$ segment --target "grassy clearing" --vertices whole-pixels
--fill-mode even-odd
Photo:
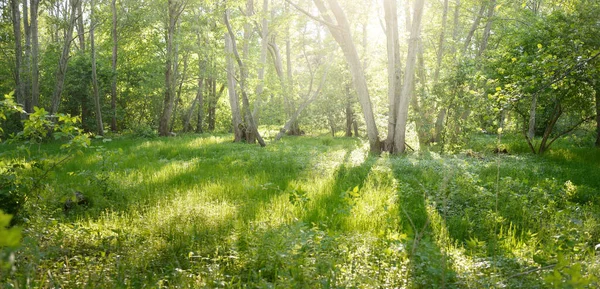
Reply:
[[[322,137],[290,137],[264,148],[230,143],[230,135],[195,136],[187,135],[178,138],[120,139],[104,144],[104,149],[85,153],[54,171],[43,194],[27,203],[32,216],[23,225],[25,238],[17,256],[16,271],[1,271],[0,284],[6,288],[157,288],[240,287],[318,288],[344,287],[479,288],[483,287],[536,288],[599,286],[600,261],[594,248],[600,241],[600,150],[559,146],[543,157],[525,154],[493,155],[488,147],[495,139],[478,138],[474,146],[475,150],[449,157],[427,152],[400,157],[369,157],[364,143],[357,139]],[[79,190],[91,203],[63,213],[62,204]],[[45,145],[41,152],[57,158],[57,146]]]

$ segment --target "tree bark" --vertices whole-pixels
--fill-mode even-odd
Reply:
[[[420,148],[426,148],[431,138],[429,133],[430,121],[431,110],[430,112],[425,105],[425,101],[419,102],[419,98],[415,97],[412,97],[411,106],[412,104],[415,116],[415,124]],[[420,40],[417,58],[417,79],[419,84],[419,94],[422,100],[425,99],[427,81],[426,76],[424,58],[424,49],[423,44]]]
[[[112,26],[111,30],[112,42],[112,68],[111,91],[111,130],[116,133],[117,130],[117,113],[116,109],[117,89],[117,65],[118,47],[117,24],[117,17],[116,0],[111,0],[112,20]]]
[[[39,0],[30,0],[30,21],[31,43],[31,104],[29,112],[33,112],[33,108],[39,106],[39,96],[40,92],[39,83],[39,65],[38,61],[39,55],[38,16]]]
[[[189,53],[185,53],[184,56],[183,63],[184,65],[182,73],[179,82],[176,94],[174,106],[172,116],[170,123],[169,130],[171,133],[174,129],[175,122],[178,109],[181,102],[181,96],[183,85],[187,78],[188,61]]]
[[[202,122],[201,120],[203,116],[202,114],[203,96],[203,77],[199,76],[197,84],[197,91],[196,96],[184,118],[184,122],[183,127],[184,132],[190,132],[191,128],[190,122],[196,106],[200,103],[200,111],[198,115],[201,121],[198,121],[197,132],[202,134]]]
[[[447,107],[442,107],[438,113],[435,125],[434,142],[439,143],[441,142],[444,125],[445,118],[447,114]],[[453,17],[453,24],[452,39],[455,44],[458,38],[459,24],[460,0],[456,0]],[[455,60],[457,56],[456,53],[456,45],[452,45],[452,53]]]
[[[438,42],[438,48],[436,62],[436,66],[434,74],[434,85],[438,83],[439,79],[439,76],[442,64],[443,57],[444,53],[445,35],[446,27],[448,12],[448,0],[444,0],[444,8],[442,16],[442,26],[439,39]]]
[[[253,118],[252,114],[249,109],[250,106],[247,94],[246,95],[245,81],[244,77],[241,77],[241,81],[239,83],[242,96],[242,100],[244,107],[248,108],[245,113],[248,129],[245,131],[253,134],[251,140],[255,137],[262,148],[266,145],[259,132]],[[236,60],[240,68],[240,71],[246,71],[244,64],[237,50],[234,34],[231,27],[229,23],[229,10],[226,10],[224,19],[231,41],[231,47]],[[246,140],[248,141],[248,135]]]
[[[53,115],[57,113],[60,105],[61,97],[63,90],[64,86],[64,82],[67,70],[70,50],[70,46],[72,41],[73,33],[74,28],[77,17],[76,18],[77,13],[76,8],[80,0],[70,0],[70,4],[69,21],[65,37],[61,55],[59,62],[58,68],[56,72],[56,80],[55,87],[53,93],[50,112]]]
[[[314,101],[318,96],[325,82],[327,75],[327,68],[322,76],[320,83],[316,91],[310,97],[310,90],[306,99],[293,114],[276,136],[275,141],[280,140],[286,132],[290,130],[295,123],[297,123],[297,119],[304,109]]]
[[[330,32],[336,41],[341,47],[346,60],[349,66],[353,81],[364,116],[367,129],[367,135],[369,140],[370,150],[373,153],[379,153],[381,150],[377,126],[375,122],[373,110],[366,79],[361,62],[350,32],[350,26],[347,18],[344,12],[336,0],[326,0],[329,5],[329,11],[325,6],[323,0],[313,0],[319,10],[324,23],[328,26]],[[337,24],[333,24],[333,19],[329,16],[328,11],[334,14]]]
[[[481,19],[486,7],[486,2],[482,2],[480,9],[470,29],[463,48],[463,52],[466,52],[469,47],[471,43],[472,37],[473,37],[476,30],[479,25]]]
[[[418,0],[415,4],[412,23],[405,71],[400,101],[397,112],[397,120],[395,128],[394,145],[394,153],[404,153],[405,149],[406,135],[406,130],[408,115],[408,109],[413,90],[413,83],[415,74],[416,58],[418,51],[422,15],[424,4],[424,0]]]
[[[19,4],[19,0],[11,0],[12,19],[13,29],[15,40],[15,68],[14,73],[16,89],[15,90],[15,97],[18,105],[25,107],[25,97],[24,86],[21,77],[23,69],[22,64],[22,57],[21,34],[21,22]]]
[[[560,102],[557,101],[557,102],[553,110],[552,118],[551,118],[546,126],[538,151],[539,154],[542,154],[548,149],[549,145],[546,145],[549,138],[558,120],[562,114],[563,112]]]
[[[232,114],[232,123],[234,135],[234,142],[241,142],[243,138],[243,133],[244,131],[241,116],[239,105],[239,99],[236,90],[235,67],[234,68],[233,51],[232,40],[229,34],[225,34],[225,44],[227,68],[227,80],[229,100]]]
[[[175,85],[174,72],[174,42],[175,32],[179,16],[182,11],[183,4],[175,0],[168,0],[168,20],[166,38],[167,50],[166,50],[165,73],[165,95],[163,103],[163,109],[159,123],[159,136],[169,136],[169,123],[173,110],[175,95],[175,90],[174,83]]]
[[[31,59],[31,32],[29,20],[28,0],[23,0],[22,2],[23,10],[22,14],[23,24],[23,29],[25,38],[24,45],[24,57],[23,62],[24,69],[22,75],[23,95],[25,107],[24,108],[27,113],[33,112],[32,100],[31,89],[31,78],[32,74]]]
[[[596,94],[596,147],[600,147],[600,83],[595,84]],[[596,83],[597,81],[598,80],[593,81]]]
[[[265,142],[261,137],[251,112],[250,109],[250,102],[246,93],[246,87],[245,78],[241,76],[240,85],[240,90],[242,94],[242,102],[246,108],[249,108],[245,110],[247,126],[246,133],[246,139],[249,143],[253,143],[255,137],[261,147],[266,146]],[[231,47],[236,60],[241,71],[246,71],[244,63],[237,50],[237,46],[235,42],[235,36],[232,29],[229,23],[229,10],[226,10],[225,15],[225,24],[231,38]],[[252,137],[248,137],[248,133],[252,133]]]
[[[285,43],[286,47],[286,84],[287,89],[285,93],[287,95],[289,114],[290,117],[295,110],[295,102],[294,98],[295,94],[294,85],[294,80],[293,76],[291,55],[292,51],[291,42],[289,22],[287,22],[286,29],[286,39]],[[299,125],[298,121],[295,121],[291,126],[288,132],[292,135],[300,135],[302,132]],[[288,11],[290,3],[286,2],[285,7],[286,12]]]
[[[82,52],[85,51],[85,39],[84,34],[85,34],[83,17],[82,0],[79,0],[77,4],[77,32],[77,36],[79,44],[79,48]]]
[[[94,33],[94,29],[96,24],[94,19],[95,1],[91,0],[90,15],[90,33],[89,37],[90,41],[91,56],[92,66],[92,79],[94,98],[97,129],[98,134],[102,136],[104,135],[104,132],[102,116],[102,108],[100,100],[98,80],[97,78],[96,55]],[[82,14],[79,15],[82,17]]]
[[[388,60],[387,64],[388,74],[388,102],[389,106],[388,111],[388,118],[387,137],[385,141],[385,151],[393,151],[393,145],[396,120],[396,112],[398,107],[401,90],[401,65],[399,41],[398,21],[397,12],[397,5],[396,0],[385,0],[384,5],[386,29],[387,47],[387,52]]]
[[[212,78],[211,83],[212,81],[211,88],[211,95],[212,95],[209,102],[208,113],[209,111],[208,120],[208,127],[210,131],[214,131],[216,128],[216,110],[218,101],[220,98],[224,90],[225,86],[226,85],[221,85],[218,91],[216,90],[217,85],[216,80]]]
[[[489,37],[491,32],[491,28],[493,21],[494,14],[496,6],[496,0],[491,0],[490,5],[488,8],[487,21],[485,28],[483,33],[482,40],[478,54],[479,57],[485,50],[486,50],[488,42]]]
[[[260,61],[258,71],[258,83],[255,90],[256,100],[254,104],[253,115],[254,120],[258,125],[259,121],[259,112],[262,100],[261,101],[264,88],[264,75],[266,63],[266,59],[268,50],[268,36],[269,32],[268,27],[268,21],[267,17],[268,13],[268,6],[269,0],[263,0],[262,21],[261,40]]]
[[[538,95],[536,92],[532,97],[532,101],[530,109],[529,124],[528,129],[527,136],[530,140],[532,142],[534,141],[535,133],[536,116],[537,102]]]

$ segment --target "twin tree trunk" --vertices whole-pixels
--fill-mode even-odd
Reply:
[[[240,73],[241,75],[239,84],[242,97],[242,102],[245,108],[245,115],[247,123],[246,132],[246,140],[252,142],[255,138],[262,147],[267,146],[258,131],[257,126],[250,110],[250,106],[246,90],[244,71],[247,71],[241,57],[238,52],[236,43],[233,31],[229,22],[229,10],[227,9],[225,13],[224,20],[229,34],[229,38],[226,38],[226,48],[233,53],[240,69]],[[233,74],[234,72],[232,65],[228,65],[228,78],[234,78]],[[235,87],[230,85],[229,89],[233,88],[233,92],[235,95]],[[248,132],[253,135],[250,137],[248,136]],[[230,59],[232,55],[228,55],[228,59]],[[234,111],[232,102],[232,114]],[[234,126],[236,126],[236,122],[234,119]],[[238,138],[236,130],[236,141]],[[230,100],[231,98],[231,92],[230,90]],[[229,79],[227,83],[230,83]],[[239,113],[239,109],[237,109]]]
[[[67,29],[60,58],[59,63],[56,74],[56,82],[52,97],[50,113],[53,115],[57,113],[60,105],[61,97],[64,87],[64,82],[67,70],[70,50],[70,46],[72,41],[72,37],[75,24],[77,17],[77,6],[81,0],[70,0],[70,5],[69,20]]]
[[[178,20],[178,18],[182,11],[183,3],[179,2],[176,0],[168,0],[168,20],[166,38],[167,49],[166,51],[165,74],[165,95],[163,103],[163,110],[159,122],[159,136],[168,136],[170,132],[169,129],[169,123],[173,110],[175,94],[174,64],[174,42],[175,32]]]
[[[396,0],[384,0],[384,9],[386,29],[388,63],[387,62],[388,76],[388,102],[389,106],[388,111],[388,120],[387,137],[384,149],[387,151],[393,151],[396,117],[396,112],[398,108],[399,101],[401,90],[401,68],[400,51],[398,26],[397,7]]]
[[[397,18],[395,8],[395,1],[385,1],[387,30],[388,42],[388,68],[390,85],[388,95],[390,103],[390,121],[388,127],[388,139],[384,148],[394,153],[404,153],[406,138],[405,138],[408,113],[408,108],[412,94],[416,59],[420,34],[420,30],[424,0],[417,0],[415,4],[414,17],[411,27],[411,32],[404,80],[399,100],[396,95],[399,84],[398,73],[399,59],[396,42],[397,36],[396,26]],[[353,81],[363,113],[365,120],[371,153],[379,153],[381,149],[378,132],[374,117],[371,101],[363,68],[350,32],[350,26],[344,12],[336,0],[327,0],[328,8],[323,0],[313,0],[319,11],[321,16],[320,22],[326,25],[334,38],[341,48],[349,66]],[[329,15],[329,11],[333,14],[333,18]]]
[[[406,129],[408,117],[408,109],[414,88],[413,83],[415,74],[416,58],[418,52],[419,44],[420,30],[422,15],[424,4],[424,0],[417,0],[415,4],[413,19],[411,26],[411,30],[409,42],[407,58],[403,84],[398,107],[395,133],[394,138],[394,152],[401,153],[405,152],[406,133]]]

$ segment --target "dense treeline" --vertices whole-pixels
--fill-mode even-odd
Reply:
[[[500,127],[522,132],[533,153],[543,153],[557,138],[583,127],[589,131],[598,118],[598,60],[600,32],[596,19],[600,6],[596,1],[581,0],[471,1],[369,1],[216,1],[174,0],[169,1],[89,0],[12,0],[1,3],[2,67],[0,74],[0,95],[13,91],[17,102],[30,114],[35,107],[43,107],[52,114],[59,112],[81,117],[81,127],[87,131],[103,134],[104,130],[146,132],[157,130],[160,135],[183,131],[227,131],[236,133],[235,139],[251,142],[262,139],[256,126],[271,125],[291,134],[301,134],[303,127],[368,137],[373,151],[403,152],[407,143],[424,147],[433,143],[440,144],[442,150],[460,147],[465,135],[475,130],[494,132]],[[19,130],[20,118],[2,123],[6,134]]]

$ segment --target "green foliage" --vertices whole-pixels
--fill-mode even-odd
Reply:
[[[81,129],[77,127],[80,118],[58,113],[56,122],[52,121],[45,110],[36,107],[34,112],[24,122],[23,131],[19,132],[10,139],[11,146],[18,145],[15,150],[10,150],[0,155],[3,159],[0,159],[0,209],[15,216],[15,221],[20,221],[28,217],[30,213],[39,209],[37,201],[45,188],[45,182],[60,165],[77,154],[81,153],[83,149],[88,148],[91,142],[88,135],[82,133]],[[54,159],[40,153],[42,142],[49,141],[50,134],[62,144],[59,149],[64,155]],[[38,144],[38,154],[33,153],[28,149],[34,144]],[[27,204],[33,200],[33,204]]]
[[[19,245],[21,237],[21,231],[19,227],[14,227],[10,228],[10,223],[12,216],[8,214],[6,214],[0,209],[0,249],[7,247],[15,247]]]
[[[321,138],[286,138],[266,149],[230,143],[230,135],[195,136],[186,135],[176,138],[135,139],[125,138],[110,141],[56,167],[40,193],[39,214],[24,224],[29,238],[16,257],[16,270],[10,280],[0,278],[0,285],[23,284],[29,275],[35,287],[48,278],[28,268],[41,268],[55,285],[92,284],[97,287],[179,286],[184,287],[234,287],[244,284],[251,287],[450,287],[475,288],[495,286],[552,288],[557,284],[597,286],[594,248],[600,235],[598,226],[599,199],[590,196],[600,185],[597,170],[591,170],[597,157],[587,149],[568,149],[562,141],[557,147],[565,150],[560,154],[552,153],[542,158],[526,154],[494,155],[491,148],[498,144],[495,140],[479,136],[469,143],[479,144],[471,154],[442,157],[434,153],[396,157],[368,157],[364,145],[353,139]],[[63,213],[63,204],[77,190],[92,204]],[[57,144],[43,144],[41,154],[61,149]],[[507,136],[509,151],[519,137]],[[501,175],[497,183],[498,164]]]
[[[19,246],[21,241],[21,228],[15,227],[10,227],[12,215],[6,214],[0,209],[0,274],[4,275],[6,271],[9,271],[14,264],[14,254],[9,250],[15,248]]]
[[[3,127],[8,117],[16,113],[24,113],[23,109],[14,101],[13,94],[15,92],[13,92],[4,95],[4,99],[0,101],[0,137],[3,137],[4,131]],[[2,138],[0,138],[0,141],[2,141]]]

